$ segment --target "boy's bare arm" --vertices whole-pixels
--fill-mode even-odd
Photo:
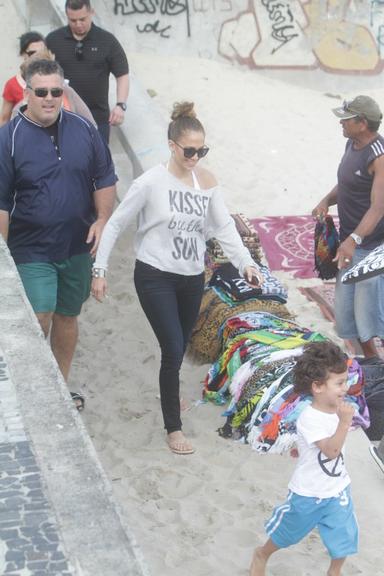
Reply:
[[[337,411],[339,418],[339,424],[334,434],[330,437],[321,440],[315,443],[324,455],[331,459],[336,458],[340,453],[345,441],[346,436],[350,427],[355,410],[351,404],[343,401]]]

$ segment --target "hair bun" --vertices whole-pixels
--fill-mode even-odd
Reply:
[[[174,103],[171,118],[174,121],[181,117],[185,117],[196,118],[196,114],[194,110],[194,102],[189,102],[183,101],[185,102],[178,102]]]

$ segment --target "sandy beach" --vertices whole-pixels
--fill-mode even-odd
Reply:
[[[68,388],[81,391],[86,396],[86,409],[81,416],[95,445],[102,464],[112,484],[120,510],[140,545],[152,576],[247,576],[254,547],[265,540],[264,522],[270,515],[273,506],[285,498],[288,481],[295,463],[289,456],[259,455],[248,446],[220,438],[216,431],[224,422],[223,407],[201,402],[202,383],[209,365],[195,365],[186,358],[182,371],[182,392],[190,407],[183,415],[184,429],[196,448],[196,453],[187,457],[176,456],[167,449],[160,408],[158,385],[159,352],[156,341],[139,305],[132,281],[134,259],[131,227],[120,239],[111,257],[109,298],[101,305],[90,298],[81,314],[80,337]],[[364,90],[363,77],[361,88],[353,93],[316,91],[271,79],[259,73],[210,60],[161,57],[128,52],[131,69],[146,89],[150,89],[165,118],[169,117],[173,101],[191,99],[207,131],[207,142],[211,150],[204,162],[220,180],[229,209],[249,217],[306,214],[335,183],[336,171],[345,143],[338,122],[330,110],[345,98],[364,92],[377,99],[384,109],[384,90]],[[368,442],[362,430],[349,434],[347,460],[360,530],[360,552],[345,563],[344,575],[384,576],[382,545],[384,514],[381,496],[384,478],[368,453]],[[297,546],[272,558],[268,574],[275,576],[320,576],[326,573],[328,557],[317,534],[312,534]],[[338,342],[332,324],[323,317],[318,307],[303,296],[297,287],[320,284],[316,279],[298,280],[278,271],[278,276],[289,288],[288,308],[300,324],[316,330]],[[0,53],[2,82],[15,73],[19,64],[17,37],[25,30],[8,1],[0,4],[3,24],[13,47]]]
[[[159,402],[157,378],[159,363],[157,344],[137,300],[132,281],[134,256],[132,244],[133,228],[119,239],[110,263],[110,296],[102,305],[91,300],[86,303],[81,318],[81,336],[71,375],[70,388],[84,392],[87,402],[83,418],[114,488],[116,497],[141,546],[151,573],[157,576],[246,576],[253,548],[265,539],[263,525],[274,505],[285,497],[294,461],[287,456],[259,456],[248,446],[220,438],[215,430],[224,422],[221,407],[201,402],[202,382],[209,365],[197,366],[186,360],[182,372],[182,391],[191,408],[183,413],[184,430],[196,447],[195,455],[182,457],[172,454],[166,447]],[[173,101],[191,99],[207,131],[207,144],[212,148],[205,162],[221,181],[228,207],[249,217],[272,215],[306,214],[335,183],[336,171],[345,143],[337,120],[330,111],[348,94],[328,94],[289,85],[217,62],[191,59],[163,59],[150,55],[130,54],[131,67],[145,88],[155,91],[155,100],[167,118]],[[361,535],[360,554],[347,560],[343,574],[383,575],[382,560],[383,506],[368,495],[382,488],[383,478],[368,454],[368,442],[361,431],[350,433],[348,459]],[[268,574],[290,576],[326,574],[327,555],[317,534],[312,534],[295,548],[274,556]],[[324,319],[316,305],[307,301],[297,288],[320,283],[317,279],[296,280],[279,271],[278,275],[289,287],[288,307],[300,324],[317,330],[337,341],[332,324]],[[384,103],[383,92],[369,91],[370,95]]]

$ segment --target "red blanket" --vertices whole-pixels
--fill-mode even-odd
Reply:
[[[294,277],[303,278],[308,278],[317,277],[314,267],[314,236],[315,222],[310,214],[305,216],[274,216],[261,218],[251,219],[251,222],[258,233],[263,248],[270,268],[272,270],[283,270],[291,272]],[[335,224],[338,228],[338,218],[334,217]]]

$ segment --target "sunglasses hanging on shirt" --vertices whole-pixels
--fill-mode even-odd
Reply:
[[[78,61],[82,60],[83,58],[83,42],[79,41],[78,41],[75,46],[75,56]]]

